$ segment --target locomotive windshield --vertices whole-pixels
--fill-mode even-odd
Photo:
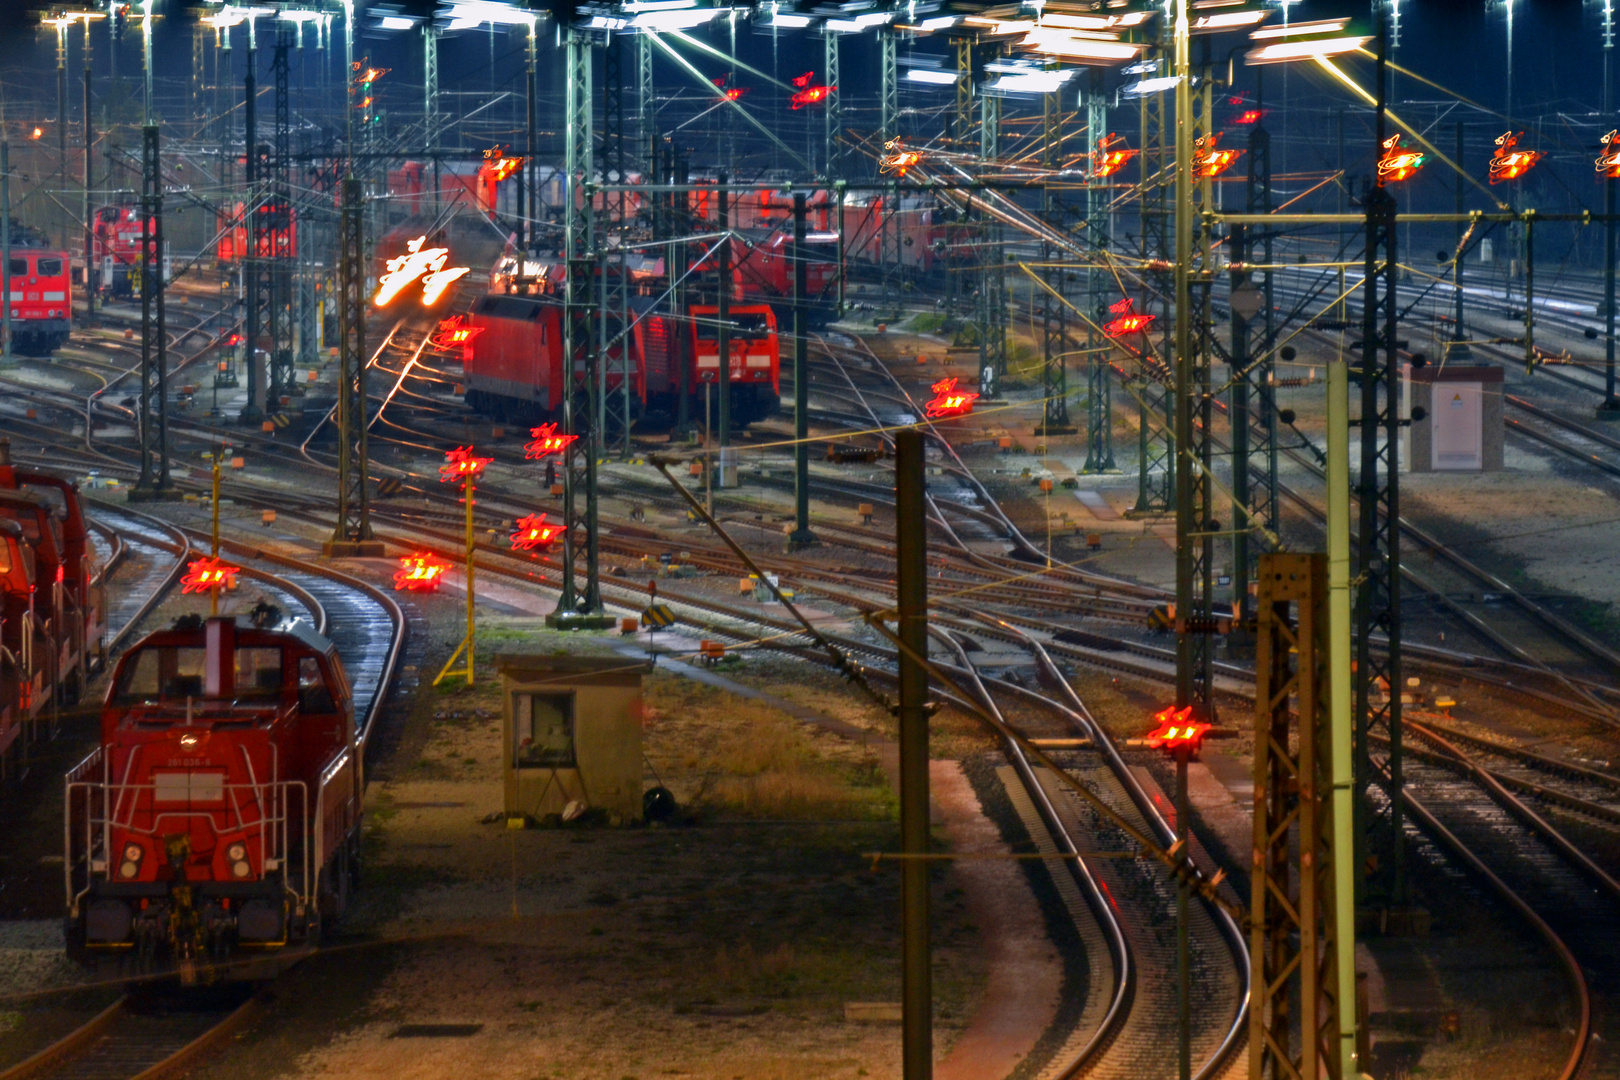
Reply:
[[[206,649],[198,647],[153,646],[140,649],[124,666],[113,698],[116,704],[130,704],[165,699],[199,698],[203,695],[206,659]]]
[[[148,646],[137,651],[124,667],[113,697],[114,704],[132,705],[145,702],[204,697],[206,682],[206,648],[191,646]],[[279,699],[282,683],[282,649],[278,646],[266,647],[240,647],[235,650],[235,701],[273,701]]]
[[[42,257],[36,259],[37,274],[41,276],[60,276],[64,267],[62,261],[59,257]]]
[[[12,257],[9,261],[9,272],[12,277],[28,275],[27,259],[18,257]]]

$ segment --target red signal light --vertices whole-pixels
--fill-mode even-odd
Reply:
[[[1134,301],[1130,298],[1125,298],[1110,306],[1109,311],[1116,317],[1104,323],[1103,331],[1108,337],[1118,337],[1145,331],[1157,316],[1134,312]]]
[[[810,105],[824,102],[831,92],[836,90],[836,86],[808,86],[793,94],[790,100],[791,108],[797,110]]]
[[[801,75],[794,77],[790,80],[792,85],[796,88],[802,89],[809,87],[812,82],[814,77],[813,72],[806,72]]]
[[[1612,130],[1601,138],[1603,149],[1594,162],[1597,173],[1600,177],[1612,179],[1620,178],[1620,148],[1616,148],[1620,141],[1620,130]]]
[[[513,550],[532,550],[537,547],[548,545],[561,537],[564,530],[561,524],[546,524],[546,514],[531,514],[515,521],[516,529],[510,536]]]
[[[1263,110],[1257,109],[1247,109],[1241,113],[1235,118],[1234,123],[1242,125],[1251,125],[1256,124],[1263,118]]]
[[[1093,156],[1093,172],[1095,177],[1102,178],[1112,176],[1127,164],[1139,151],[1122,147],[1124,137],[1112,133],[1099,141],[1096,152]]]
[[[926,404],[926,415],[930,418],[938,419],[966,415],[972,412],[972,404],[980,395],[975,392],[958,389],[958,378],[950,377],[933,384],[931,388],[937,396]]]
[[[1424,166],[1426,162],[1425,155],[1419,152],[1405,150],[1400,147],[1401,135],[1397,133],[1385,140],[1381,156],[1377,164],[1379,183],[1400,182],[1406,180]]]
[[[203,593],[217,588],[229,590],[235,588],[235,576],[240,572],[240,568],[224,564],[212,557],[188,562],[188,572],[181,580],[183,593]]]
[[[1159,726],[1141,740],[1154,748],[1175,751],[1186,748],[1196,753],[1205,734],[1211,729],[1212,725],[1193,719],[1193,706],[1186,706],[1179,709],[1172,707],[1162,710],[1153,716]]]
[[[1211,178],[1221,175],[1241,156],[1244,151],[1218,149],[1218,143],[1222,133],[1217,132],[1195,140],[1193,164],[1195,176],[1201,178]]]
[[[422,592],[432,592],[437,591],[447,565],[428,553],[419,553],[400,558],[401,568],[394,574],[394,586],[397,591]]]
[[[532,460],[541,459],[553,453],[561,453],[571,444],[578,439],[578,435],[556,434],[556,423],[551,423],[530,429],[534,440],[525,445],[525,458]]]
[[[471,447],[461,447],[446,453],[446,464],[440,466],[441,482],[464,480],[477,477],[494,458],[472,457]]]
[[[464,317],[459,315],[440,320],[436,331],[429,341],[436,349],[445,350],[470,346],[471,340],[485,329],[466,325]]]
[[[1493,154],[1489,167],[1489,182],[1493,185],[1503,181],[1516,179],[1534,167],[1545,154],[1538,151],[1522,151],[1514,149],[1523,132],[1516,135],[1510,131],[1494,140],[1498,148]]]

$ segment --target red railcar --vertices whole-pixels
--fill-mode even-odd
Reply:
[[[295,208],[277,200],[268,200],[259,210],[262,219],[255,223],[251,212],[247,212],[242,202],[237,202],[220,211],[217,221],[218,242],[216,252],[221,263],[235,263],[245,258],[297,258],[297,220]],[[136,245],[138,250],[139,237],[137,221]],[[259,235],[254,242],[255,231]]]
[[[76,485],[54,475],[12,466],[7,439],[0,439],[0,574],[0,730],[0,755],[4,755],[52,701],[74,702],[88,681],[90,669],[102,662],[105,607],[100,568],[96,565]]]
[[[66,928],[70,954],[82,960],[127,959],[141,967],[178,969],[182,977],[247,978],[266,973],[255,963],[316,940],[323,924],[342,914],[357,867],[363,786],[351,694],[341,661],[333,644],[300,620],[266,628],[230,617],[189,617],[142,639],[118,663],[102,712],[100,746],[66,776]]]
[[[71,259],[66,252],[13,247],[9,261],[9,300],[14,346],[18,352],[33,355],[48,355],[67,340],[72,329]]]
[[[562,307],[554,297],[489,294],[475,302],[468,324],[481,330],[463,351],[466,400],[470,408],[501,420],[532,423],[560,419],[564,392]],[[714,329],[717,308],[698,306],[683,316],[660,310],[651,299],[637,296],[630,301],[628,326],[619,315],[609,316],[605,325],[591,323],[592,335],[607,334],[606,386],[610,394],[621,390],[628,365],[633,418],[666,420],[676,414],[683,388],[692,405],[699,400],[704,382],[714,383],[720,367]],[[738,305],[732,309],[732,420],[743,425],[773,414],[779,405],[779,350],[775,317],[767,305]],[[584,373],[575,371],[576,387]]]

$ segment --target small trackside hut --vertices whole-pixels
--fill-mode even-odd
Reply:
[[[617,657],[586,657],[517,654],[496,657],[502,690],[505,808],[509,822],[561,814],[572,803],[607,814],[610,820],[633,821],[642,817],[642,677],[651,667],[650,662]]]

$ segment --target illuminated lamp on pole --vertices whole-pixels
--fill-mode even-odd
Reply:
[[[465,557],[466,637],[447,661],[434,681],[437,686],[449,675],[464,675],[468,686],[474,683],[475,590],[474,585],[475,561],[474,511],[476,480],[494,459],[474,456],[471,447],[461,447],[446,453],[446,463],[440,466],[440,482],[462,482],[465,510]],[[452,666],[465,652],[465,668],[452,670]]]

